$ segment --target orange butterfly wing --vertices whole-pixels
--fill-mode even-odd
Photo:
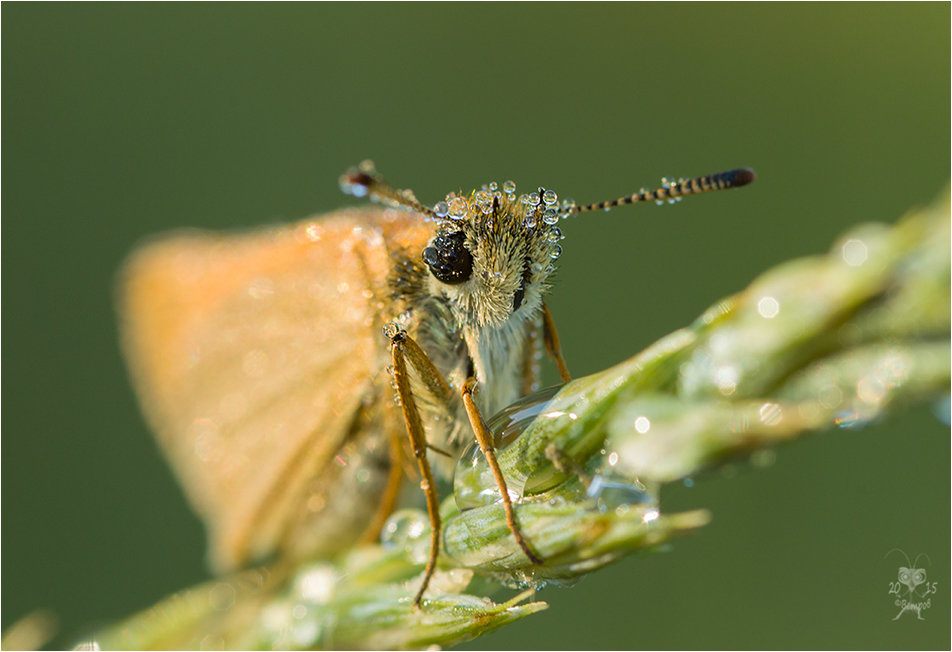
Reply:
[[[131,257],[121,277],[119,301],[124,350],[147,418],[194,506],[209,528],[211,559],[218,569],[228,569],[279,549],[295,548],[305,552],[346,546],[370,517],[386,476],[388,449],[381,412],[390,390],[386,367],[389,356],[380,328],[392,316],[386,282],[392,249],[405,246],[419,247],[430,235],[418,216],[374,210],[340,212],[294,225],[232,235],[183,232],[146,246]]]

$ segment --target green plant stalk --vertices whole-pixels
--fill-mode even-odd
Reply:
[[[709,521],[706,511],[666,514],[657,501],[660,484],[689,476],[738,456],[822,429],[859,427],[909,405],[949,394],[950,237],[948,192],[933,205],[905,216],[896,226],[861,225],[839,240],[828,254],[787,262],[763,274],[745,290],[713,306],[687,328],[672,333],[639,354],[601,373],[572,381],[556,391],[529,397],[489,424],[517,429],[520,434],[497,452],[515,502],[520,527],[546,563],[533,566],[512,539],[491,473],[481,455],[462,462],[455,477],[455,494],[442,503],[444,530],[440,567],[419,610],[411,605],[425,559],[428,530],[422,512],[402,511],[390,524],[407,535],[294,569],[261,569],[185,591],[102,633],[96,640],[101,647],[408,648],[454,645],[545,608],[545,602],[525,602],[529,591],[498,605],[481,596],[498,583],[533,589],[551,582],[565,584],[622,557],[692,531]],[[533,418],[513,421],[520,410],[529,410]]]

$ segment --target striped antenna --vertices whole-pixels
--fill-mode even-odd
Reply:
[[[666,183],[663,187],[653,190],[644,189],[635,194],[612,200],[576,207],[568,212],[571,214],[610,209],[622,205],[653,201],[658,203],[666,201],[676,200],[684,196],[739,187],[752,183],[756,177],[755,172],[750,168],[741,168],[733,170],[689,179],[683,179],[673,183]]]
[[[340,187],[343,192],[357,197],[367,197],[372,200],[392,206],[410,209],[434,218],[438,217],[432,209],[423,205],[415,196],[411,190],[403,190],[394,188],[382,180],[378,175],[371,161],[365,160],[358,166],[351,169],[340,177],[339,182]]]

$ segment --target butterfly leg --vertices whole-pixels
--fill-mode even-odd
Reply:
[[[441,526],[437,493],[432,471],[426,456],[427,444],[423,424],[412,392],[407,366],[408,359],[430,389],[438,396],[449,398],[451,389],[419,346],[403,331],[390,324],[384,331],[390,339],[393,364],[393,374],[408,434],[421,476],[421,487],[425,495],[431,527],[430,551],[422,583],[414,599],[414,604],[418,607],[435,570],[439,549]]]
[[[533,564],[543,564],[542,559],[531,550],[516,521],[513,507],[506,481],[496,458],[492,436],[485,423],[473,398],[473,393],[477,380],[471,376],[464,384],[461,393],[465,408],[476,437],[478,445],[490,466],[502,498],[506,515],[507,524],[521,549]]]
[[[561,350],[560,342],[552,315],[547,305],[543,302],[543,337],[546,350],[549,355],[554,361],[556,365],[560,376],[563,382],[571,381],[571,377]]]
[[[449,403],[452,398],[452,390],[426,354],[406,332],[390,324],[384,331],[391,341],[394,375],[408,433],[421,475],[421,487],[425,493],[431,524],[431,549],[422,584],[415,598],[415,604],[419,604],[435,569],[438,553],[441,527],[438,501],[431,469],[426,456],[427,444],[421,418],[413,396],[407,371],[407,362],[413,367],[430,392],[437,398]],[[504,504],[508,526],[520,547],[533,564],[542,564],[542,559],[531,550],[517,523],[505,479],[496,459],[492,438],[473,399],[473,393],[476,382],[474,377],[465,382],[461,391],[462,400],[480,448],[490,465]]]

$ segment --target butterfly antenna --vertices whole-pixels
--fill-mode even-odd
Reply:
[[[372,162],[368,160],[351,169],[340,177],[339,182],[340,187],[343,192],[357,197],[367,197],[374,201],[395,207],[400,207],[410,209],[433,218],[437,217],[434,211],[420,202],[411,190],[396,189],[382,180],[377,173]]]
[[[899,552],[906,558],[907,564],[910,564],[910,566],[914,566],[913,565],[907,554],[902,550],[897,548],[894,548],[885,554],[884,559],[889,556],[892,552]]]
[[[740,187],[752,183],[757,176],[751,168],[741,168],[724,172],[687,179],[671,180],[663,179],[663,187],[653,190],[643,189],[634,194],[613,200],[575,207],[568,214],[572,214],[601,210],[608,210],[622,205],[653,201],[659,203],[666,201],[673,202],[684,196]]]
[[[912,563],[914,568],[918,568],[918,564],[919,558],[925,556],[931,567],[931,560],[927,554],[925,553],[919,553],[916,557]]]

